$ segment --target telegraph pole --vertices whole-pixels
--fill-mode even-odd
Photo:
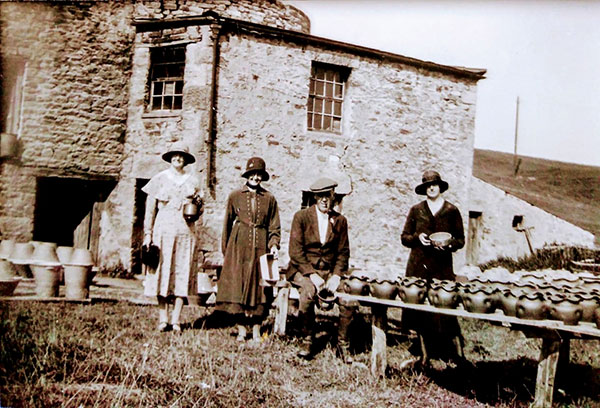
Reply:
[[[517,96],[516,103],[516,114],[515,127],[514,146],[513,167],[514,171],[514,175],[516,176],[518,172],[520,163],[520,160],[518,160],[517,148],[518,140],[518,131],[519,111],[519,107],[520,101],[519,96]]]

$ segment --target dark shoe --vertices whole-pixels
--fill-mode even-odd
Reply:
[[[297,354],[297,357],[301,358],[308,361],[313,360],[316,354],[314,350],[313,343],[311,339],[304,339],[300,345],[301,349]]]

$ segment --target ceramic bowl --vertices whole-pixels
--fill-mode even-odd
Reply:
[[[447,246],[450,242],[452,236],[450,233],[446,232],[437,232],[430,235],[429,236],[430,241],[435,245],[442,246]]]

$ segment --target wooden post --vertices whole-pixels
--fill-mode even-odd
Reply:
[[[279,289],[275,302],[276,308],[276,313],[274,326],[274,330],[275,334],[281,335],[285,335],[287,318],[288,312],[288,306],[290,287],[284,287]]]
[[[372,308],[372,342],[371,365],[371,373],[375,376],[385,376],[387,365],[387,357],[386,352],[387,340],[385,331],[387,324],[387,308],[384,306],[374,306]]]
[[[534,408],[549,408],[552,406],[554,385],[557,363],[558,363],[562,339],[556,336],[546,336],[542,338],[542,345],[537,375],[536,385],[535,400],[531,406]]]

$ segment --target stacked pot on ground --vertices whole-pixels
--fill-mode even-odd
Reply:
[[[45,242],[35,242],[35,246],[32,242],[31,244],[33,248],[29,262],[28,262],[34,277],[37,297],[58,297],[61,274],[61,264],[56,254],[56,244]]]
[[[87,299],[89,296],[89,289],[93,276],[92,268],[94,264],[92,254],[88,249],[82,248],[73,248],[65,247],[59,251],[63,257],[62,264],[64,271],[65,293],[65,297],[71,299]]]
[[[29,279],[33,277],[32,270],[30,267],[30,264],[32,257],[34,249],[32,242],[14,242],[10,246],[8,259],[13,265],[18,275],[19,276],[25,279]]]
[[[10,240],[0,241],[0,296],[8,296],[12,295],[21,279],[18,275],[15,267],[8,259],[14,245],[14,241]]]

